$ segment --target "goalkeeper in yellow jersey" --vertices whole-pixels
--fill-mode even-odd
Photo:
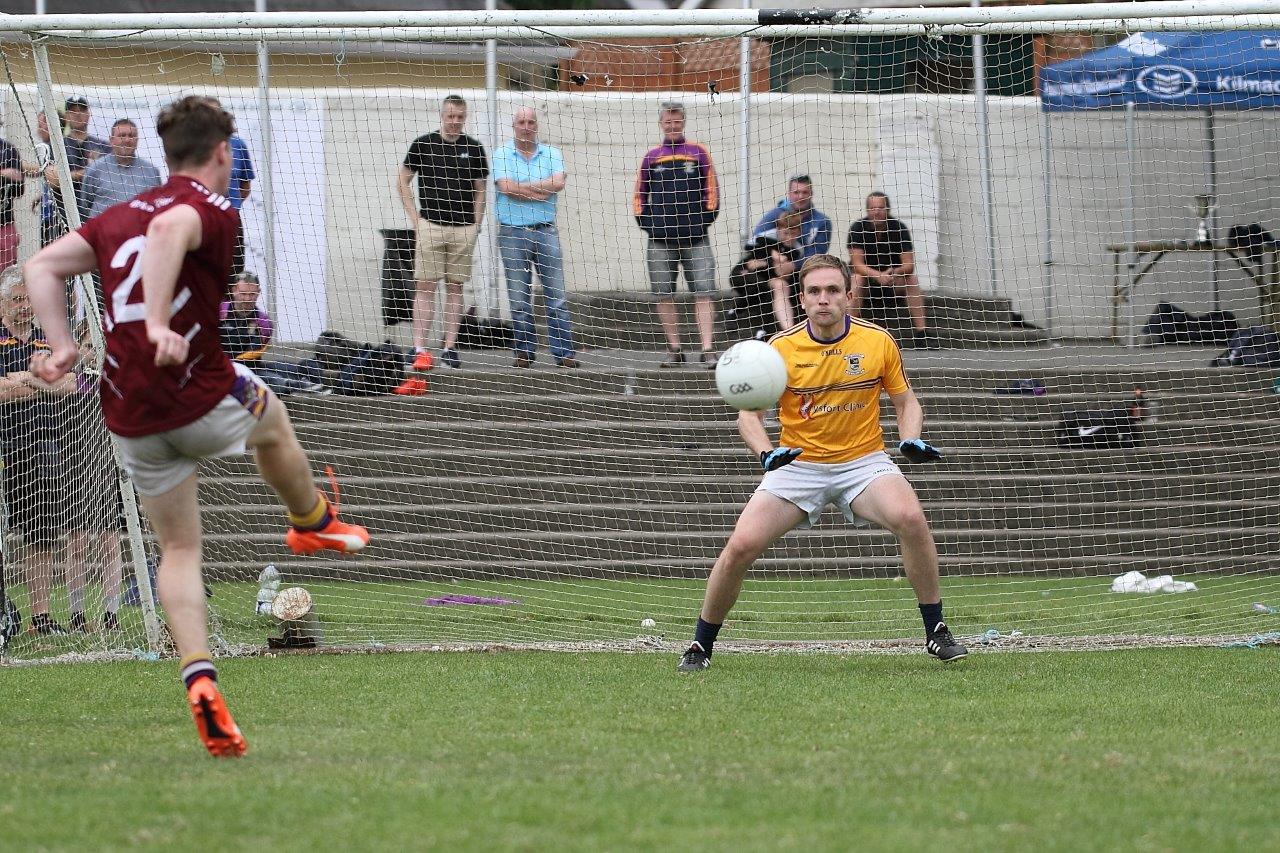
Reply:
[[[769,343],[782,354],[788,370],[788,385],[779,403],[782,442],[775,448],[765,430],[763,412],[741,412],[737,423],[745,445],[760,458],[765,477],[742,512],[729,539],[712,568],[694,640],[680,660],[679,672],[694,672],[708,668],[717,634],[738,596],[746,571],[776,539],[794,528],[814,524],[828,502],[837,505],[851,523],[871,522],[891,531],[900,543],[905,571],[918,600],[926,635],[926,651],[946,662],[963,658],[968,652],[955,639],[943,620],[936,545],[914,490],[885,450],[879,419],[881,390],[888,394],[896,412],[901,454],[911,462],[927,462],[942,458],[939,451],[921,439],[923,411],[906,378],[898,348],[885,329],[849,316],[852,275],[844,262],[828,254],[807,259],[800,272],[801,304],[807,320],[774,336]]]

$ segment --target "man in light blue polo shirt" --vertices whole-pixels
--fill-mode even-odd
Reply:
[[[576,358],[564,282],[563,255],[555,222],[557,195],[567,184],[561,151],[537,141],[538,119],[532,107],[519,107],[513,118],[513,141],[495,152],[492,170],[497,191],[496,212],[499,224],[499,248],[506,279],[514,333],[514,365],[519,368],[529,368],[535,359],[537,340],[532,307],[532,276],[535,268],[543,289],[547,316],[549,347],[558,367],[575,368],[581,365]]]

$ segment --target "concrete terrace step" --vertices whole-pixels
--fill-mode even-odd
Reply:
[[[700,421],[726,421],[737,417],[718,395],[708,390],[701,393],[631,396],[589,394],[535,395],[531,394],[483,395],[442,394],[411,400],[396,398],[377,410],[365,406],[349,408],[333,405],[328,408],[289,406],[297,424],[322,423],[332,426],[355,423],[399,424],[424,420],[448,421],[555,420],[600,417],[639,421],[658,421],[679,418]],[[1057,419],[1064,410],[1123,408],[1133,399],[1133,390],[1122,392],[1018,396],[977,395],[951,392],[933,392],[921,397],[929,424],[936,420],[1006,420]],[[1280,419],[1280,395],[1245,392],[1219,392],[1194,395],[1151,393],[1148,398],[1156,406],[1159,418],[1171,420],[1202,420],[1268,417]],[[882,409],[891,409],[886,400]]]
[[[561,447],[671,446],[680,449],[741,445],[734,420],[715,421],[663,420],[635,421],[615,418],[583,420],[510,420],[460,424],[456,421],[432,420],[354,424],[297,424],[298,435],[306,446],[327,451],[376,448],[417,452],[430,448],[478,449],[497,446],[555,449]],[[930,442],[942,447],[980,443],[1006,447],[1041,446],[1054,443],[1054,422],[979,420],[930,420],[927,431]],[[1178,421],[1165,419],[1142,430],[1146,443],[1160,445],[1207,444],[1211,445],[1268,444],[1276,439],[1274,418],[1256,417],[1228,422]],[[894,440],[893,432],[886,432],[886,440]]]
[[[709,539],[728,537],[749,492],[740,501],[656,505],[652,503],[607,501],[530,506],[524,503],[452,504],[397,503],[392,500],[375,504],[351,503],[343,506],[343,518],[366,526],[377,534],[426,532],[441,533],[489,533],[515,535],[541,531],[594,532],[604,537],[633,530],[665,530],[702,531]],[[930,499],[925,492],[926,512],[934,530],[965,529],[1054,531],[1059,529],[1174,528],[1186,529],[1234,527],[1243,532],[1256,528],[1280,525],[1280,504],[1261,504],[1253,500],[1195,499],[1169,504],[1112,501],[1068,504],[1052,501],[959,501]],[[275,505],[257,503],[205,506],[201,516],[208,533],[269,532],[282,530],[282,514]],[[834,509],[828,511],[833,524],[840,524]]]
[[[274,499],[245,460],[216,460],[202,466],[208,558],[213,573],[249,580],[271,559],[290,577],[399,578],[703,578],[760,476],[757,463],[741,448],[733,412],[718,399],[708,370],[660,370],[657,344],[651,351],[587,350],[583,370],[513,369],[507,352],[464,353],[463,371],[434,370],[426,398],[292,397],[287,403],[317,467],[334,464],[343,485],[344,515],[374,528],[375,543],[356,558],[296,559],[281,546],[282,519]],[[1131,568],[1154,573],[1279,571],[1273,545],[1280,526],[1280,439],[1275,436],[1280,398],[1270,392],[1277,370],[1210,370],[1208,351],[1057,347],[986,353],[972,350],[904,351],[910,377],[926,408],[926,435],[948,454],[936,465],[902,465],[921,495],[938,537],[944,573],[1016,576],[1089,575],[1105,580]],[[892,577],[901,573],[897,544],[883,531],[849,527],[830,509],[819,529],[793,533],[762,559],[752,577]],[[1128,450],[1073,450],[1054,446],[1054,427],[1063,410],[1122,407],[1141,385],[1159,405],[1159,420],[1145,428],[1147,446]],[[1049,388],[1045,396],[997,396],[991,391],[1024,379],[1039,379]],[[895,437],[885,403],[886,439]]]
[[[979,320],[989,318],[1009,319],[1013,302],[1007,297],[933,289],[924,292],[927,311],[944,313],[949,319],[971,318]],[[580,310],[597,313],[612,320],[636,319],[646,312],[651,319],[656,296],[647,291],[612,290],[573,294],[569,300],[571,306]],[[678,291],[673,297],[682,310],[687,310],[692,300],[689,294]],[[720,292],[719,297],[726,298],[729,292]]]
[[[552,451],[535,447],[461,449],[451,445],[419,450],[312,449],[318,476],[324,463],[333,466],[343,484],[358,484],[359,480],[408,482],[423,477],[446,478],[463,490],[466,484],[488,477],[517,477],[545,479],[579,476],[611,476],[622,482],[671,476],[717,478],[724,475],[759,476],[758,462],[737,445],[689,449],[665,447],[557,447]],[[1064,449],[1048,445],[1007,450],[948,444],[944,460],[925,467],[902,463],[912,481],[963,480],[979,484],[994,478],[1024,478],[1033,483],[1071,482],[1090,478],[1113,482],[1139,478],[1160,482],[1209,477],[1228,482],[1240,480],[1270,484],[1280,471],[1274,461],[1280,453],[1280,444],[1261,444],[1228,448],[1188,444],[1120,450]],[[201,481],[207,483],[230,477],[259,482],[252,462],[243,457],[204,462]]]
[[[574,320],[575,339],[584,347],[660,348],[665,340],[654,313],[655,296],[643,291],[612,291],[571,295],[568,309]],[[1047,339],[1042,329],[1023,327],[1013,321],[1010,300],[1006,298],[932,291],[925,294],[926,314],[937,329],[976,344],[997,346],[1016,341],[1024,346],[1040,344]],[[677,312],[684,340],[696,340],[689,294],[676,293]],[[728,291],[717,294],[717,339],[730,338],[743,332],[724,326],[724,311],[733,305]]]
[[[754,473],[680,476],[672,475],[630,480],[613,476],[574,475],[555,478],[481,476],[466,480],[448,476],[342,479],[343,505],[349,508],[391,506],[415,507],[424,512],[451,505],[486,506],[527,506],[533,509],[554,509],[561,505],[627,503],[648,505],[654,512],[678,509],[687,512],[709,504],[742,504],[760,483],[760,474]],[[1130,504],[1182,506],[1192,501],[1252,501],[1263,511],[1280,512],[1280,475],[1232,477],[1189,475],[1148,480],[1103,476],[1002,476],[979,481],[946,475],[935,467],[931,472],[907,472],[927,509],[941,501],[972,502],[1013,507],[1035,503],[1057,504],[1066,518],[1079,504],[1109,505],[1118,512]],[[264,506],[276,513],[277,499],[257,478],[208,479],[202,483],[202,496],[211,510],[223,506]]]
[[[522,396],[595,395],[628,397],[714,394],[714,373],[703,369],[656,370],[661,354],[642,354],[653,363],[646,367],[635,364],[640,354],[627,353],[625,361],[612,352],[583,356],[586,367],[576,371],[480,367],[448,372],[440,368],[427,375],[431,393],[421,398],[403,398],[389,395],[367,398],[301,395],[289,396],[287,403],[296,420],[312,420],[413,417],[440,398],[456,396],[473,398]],[[1157,366],[1140,369],[1109,369],[1071,362],[1065,354],[1061,366],[1004,369],[955,367],[953,354],[929,351],[905,353],[912,386],[922,396],[944,392],[991,397],[993,390],[1026,378],[1044,381],[1051,395],[1073,394],[1087,396],[1130,393],[1139,386],[1160,395],[1191,396],[1204,393],[1255,392],[1269,394],[1278,371],[1243,369],[1163,369]]]
[[[630,531],[601,536],[596,532],[528,531],[515,538],[506,533],[443,533],[385,534],[376,538],[364,552],[350,559],[362,562],[468,560],[496,566],[511,562],[542,561],[587,562],[600,559],[627,561],[665,560],[670,558],[713,561],[724,543],[719,537],[710,537],[703,531],[668,530]],[[1254,528],[1245,532],[1234,526],[1205,528],[1117,528],[1106,531],[1085,529],[1027,530],[941,530],[934,532],[940,552],[950,557],[966,556],[988,560],[990,566],[1017,565],[1024,557],[1074,559],[1087,555],[1109,559],[1196,555],[1274,561],[1273,545],[1280,527]],[[888,532],[863,528],[825,527],[790,532],[785,539],[789,553],[854,554],[864,557],[895,558],[899,547]],[[283,552],[282,537],[278,531],[273,534],[246,533],[210,534],[205,540],[205,553],[211,562],[262,563]]]
[[[984,350],[1008,348],[1048,347],[1050,341],[1047,333],[1039,329],[1030,329],[991,323],[979,323],[956,326],[946,323],[939,323],[930,330],[936,338],[941,349],[967,349]]]

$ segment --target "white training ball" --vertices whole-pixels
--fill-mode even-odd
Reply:
[[[640,622],[641,627],[648,629],[656,627],[656,621],[651,618],[645,618]]]
[[[787,369],[781,354],[768,343],[757,340],[746,340],[733,345],[720,356],[715,371],[717,390],[724,400],[736,410],[763,411],[773,407],[786,389]]]

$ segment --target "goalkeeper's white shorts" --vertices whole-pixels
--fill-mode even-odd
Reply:
[[[827,504],[835,504],[850,523],[864,525],[871,522],[856,515],[850,505],[875,479],[887,475],[901,475],[900,469],[884,451],[877,451],[849,462],[830,464],[806,462],[801,459],[765,474],[757,490],[767,492],[794,504],[808,514],[798,527],[807,528],[816,524]]]

